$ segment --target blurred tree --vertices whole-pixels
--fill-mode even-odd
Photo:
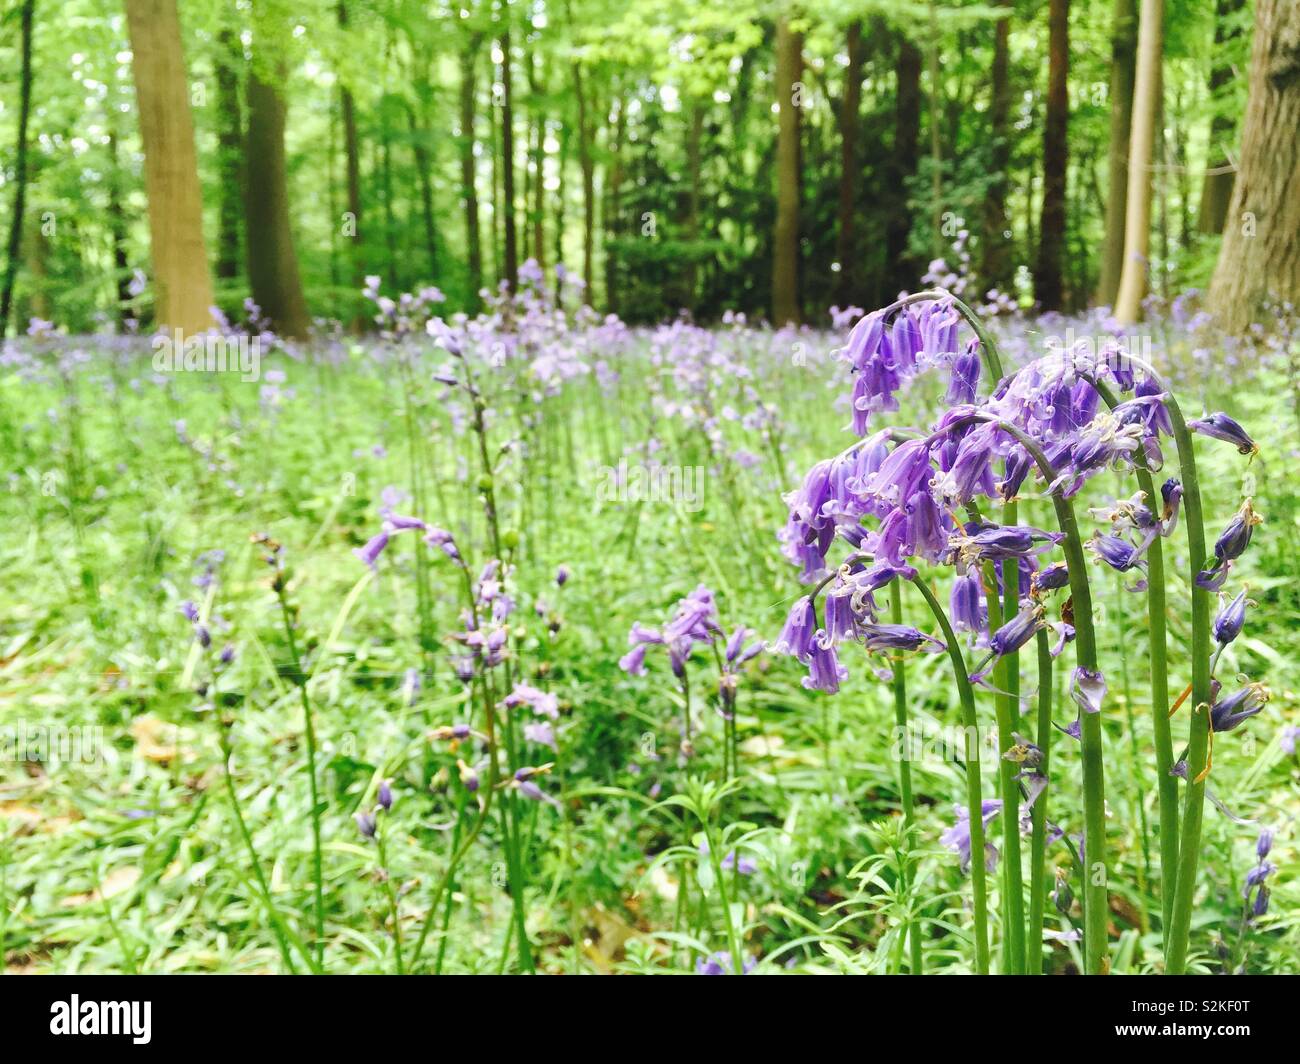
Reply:
[[[159,324],[197,333],[211,326],[212,290],[202,226],[202,205],[189,94],[176,0],[126,0],[142,144],[144,148],[151,250],[155,287],[155,317]]]

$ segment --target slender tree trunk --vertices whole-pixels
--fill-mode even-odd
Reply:
[[[856,223],[861,174],[860,148],[862,87],[864,56],[862,24],[859,19],[849,25],[847,33],[847,61],[843,93],[838,115],[840,139],[840,168],[837,217],[836,256],[840,269],[835,285],[835,298],[838,305],[844,307],[864,298],[860,288],[860,261],[861,250]]]
[[[479,207],[476,184],[475,137],[475,68],[482,37],[477,33],[472,33],[461,56],[460,109],[460,155],[462,198],[465,222],[469,288],[468,309],[471,314],[479,308],[483,274]]]
[[[1069,49],[1068,36],[1069,0],[1049,0],[1049,73],[1044,135],[1043,166],[1044,182],[1039,231],[1038,257],[1035,269],[1035,294],[1043,310],[1060,310],[1064,302],[1062,263],[1065,247],[1068,159],[1068,79]]]
[[[362,203],[360,183],[360,166],[359,143],[353,93],[346,84],[340,84],[340,104],[343,132],[346,173],[346,210],[349,216],[349,227],[345,232],[350,233],[348,247],[351,277],[357,287],[361,286],[365,272],[361,254],[362,228]],[[337,6],[337,17],[340,27],[346,32],[348,25],[348,15],[345,3],[341,2]]]
[[[791,30],[788,20],[782,16],[776,25],[776,98],[779,111],[776,176],[776,208],[773,238],[772,295],[772,315],[774,326],[800,321],[798,264],[799,260],[799,207],[800,193],[799,148],[800,133],[799,108],[795,99],[795,85],[801,77],[801,36]]]
[[[127,252],[127,224],[122,201],[122,176],[119,161],[119,145],[116,131],[110,117],[109,148],[110,165],[108,214],[114,266],[117,321],[123,327],[131,316],[129,304],[131,300],[130,287],[130,270]]]
[[[579,162],[582,180],[583,212],[583,245],[582,272],[584,284],[582,301],[589,307],[592,303],[592,291],[594,284],[594,240],[595,218],[594,157],[592,142],[592,123],[582,69],[579,62],[573,62],[573,79],[578,118],[579,146]]]
[[[242,135],[237,63],[242,62],[242,51],[235,33],[225,26],[218,35],[218,58],[216,66],[217,104],[220,125],[218,132],[218,162],[219,184],[218,236],[215,275],[221,281],[232,282],[238,277],[241,229],[243,177],[242,170]]]
[[[1129,178],[1126,207],[1125,248],[1114,315],[1121,324],[1132,324],[1138,320],[1148,281],[1151,208],[1151,173],[1157,121],[1160,111],[1164,0],[1141,0],[1137,60],[1129,157]]]
[[[258,72],[256,59],[249,73],[247,88],[248,122],[245,153],[248,179],[246,202],[247,265],[252,297],[280,335],[299,338],[307,335],[309,320],[290,223],[284,136],[286,107],[279,90]],[[283,83],[282,68],[272,76]]]
[[[613,142],[610,148],[609,182],[605,195],[605,220],[604,227],[606,242],[604,269],[605,275],[605,301],[610,313],[619,313],[620,302],[617,284],[618,256],[609,244],[609,240],[627,231],[623,215],[622,192],[625,171],[623,150],[627,120],[627,101],[620,97],[617,108],[617,116],[613,131]]]
[[[1225,59],[1217,59],[1212,68],[1209,84],[1211,103],[1215,108],[1210,128],[1209,167],[1204,177],[1198,214],[1198,230],[1208,234],[1219,234],[1223,232],[1234,183],[1234,173],[1227,153],[1235,125],[1229,114],[1224,112],[1215,98],[1233,79],[1233,69]],[[1241,34],[1232,17],[1242,8],[1244,0],[1218,0],[1216,7],[1216,21],[1214,39],[1216,57],[1221,57],[1228,43]]]
[[[28,175],[27,131],[29,122],[33,76],[32,71],[32,43],[34,22],[35,0],[25,0],[20,14],[21,62],[19,110],[15,158],[15,187],[13,213],[10,223],[4,279],[0,291],[0,341],[5,337],[13,302],[13,294],[19,258],[22,252],[23,232],[22,228]]]
[[[429,149],[429,132],[415,106],[403,97],[408,120],[408,127],[411,138],[413,161],[416,169],[420,196],[421,218],[428,264],[428,280],[432,283],[438,276],[438,253],[436,223],[434,210],[432,176],[433,165]],[[430,95],[427,77],[420,82],[419,98],[422,104]]]
[[[1300,302],[1300,135],[1300,4],[1293,0],[1256,0],[1248,101],[1242,128],[1240,161],[1220,254],[1210,290],[1209,306],[1225,329],[1242,332],[1267,300]]]
[[[546,120],[542,108],[542,97],[544,90],[541,85],[539,70],[541,59],[534,53],[528,60],[529,87],[534,107],[532,156],[533,164],[531,221],[532,237],[532,256],[540,267],[544,268],[546,260],[545,239],[545,224],[544,177]]]
[[[885,296],[891,299],[900,290],[913,286],[922,271],[908,245],[911,228],[907,184],[916,174],[918,166],[921,104],[920,78],[922,63],[921,52],[908,38],[899,36],[896,66],[896,83],[894,140],[889,169],[890,176],[888,198],[891,204],[886,221],[886,277],[891,289]]]
[[[930,0],[928,15],[929,41],[927,50],[929,73],[929,126],[931,157],[931,255],[936,259],[943,255],[942,221],[943,208],[942,195],[942,154],[940,128],[942,109],[942,86],[940,78],[939,47],[939,32],[935,0]]]
[[[1115,0],[1112,19],[1108,167],[1108,184],[1104,223],[1104,244],[1097,299],[1100,304],[1113,305],[1118,290],[1123,261],[1127,196],[1129,179],[1128,164],[1136,68],[1137,30],[1137,0]]]
[[[992,178],[984,203],[983,236],[981,252],[980,283],[984,293],[994,289],[1006,291],[1010,285],[1012,268],[1007,197],[1009,191],[1011,94],[1009,72],[1009,38],[1011,7],[1005,6],[1005,13],[995,24],[994,53],[991,74],[991,95],[989,113],[990,159]]]
[[[511,40],[509,30],[505,29],[500,35],[499,44],[502,53],[501,74],[503,90],[502,99],[502,191],[504,211],[504,254],[505,276],[513,294],[518,291],[518,255],[515,192],[515,171],[513,125],[513,98],[511,64]]]
[[[690,107],[687,153],[689,180],[687,223],[687,236],[690,241],[697,242],[701,239],[700,213],[702,194],[702,144],[705,115],[705,104],[700,100],[695,100]],[[686,304],[694,315],[697,311],[699,295],[698,259],[694,250],[687,263],[685,272]]]
[[[211,327],[212,291],[202,227],[202,204],[192,120],[176,0],[127,0],[126,6],[141,136],[145,157],[145,174],[156,296],[156,321],[160,324],[194,333]]]

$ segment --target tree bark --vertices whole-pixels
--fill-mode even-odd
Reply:
[[[1117,294],[1124,256],[1125,224],[1129,176],[1128,163],[1136,67],[1137,31],[1137,0],[1115,0],[1112,17],[1109,133],[1107,191],[1104,221],[1104,243],[1097,297],[1099,304],[1113,305]]]
[[[513,124],[513,99],[511,65],[511,40],[508,28],[502,31],[499,40],[499,46],[502,54],[501,73],[503,90],[502,99],[502,185],[504,233],[504,272],[512,294],[518,291],[518,253],[515,205],[515,178]]]
[[[801,75],[801,36],[791,30],[788,20],[782,16],[777,22],[775,87],[779,116],[776,175],[776,208],[773,238],[772,301],[773,324],[779,326],[800,321],[798,264],[799,258],[799,207],[800,193],[799,148],[800,131],[799,108],[795,101],[795,85]]]
[[[340,104],[344,144],[346,175],[346,210],[350,217],[352,235],[348,239],[348,253],[351,277],[358,289],[363,282],[365,269],[361,254],[362,228],[362,202],[360,186],[360,168],[359,143],[353,94],[347,85],[340,83]],[[348,15],[345,3],[341,2],[337,6],[337,18],[340,28],[346,32],[348,25]]]
[[[899,36],[896,66],[897,87],[895,105],[894,142],[889,171],[890,176],[888,197],[890,204],[886,226],[886,274],[891,290],[884,295],[890,300],[900,290],[912,287],[922,272],[908,245],[912,222],[908,204],[907,184],[915,176],[918,167],[921,102],[920,81],[922,58],[919,50],[908,38]]]
[[[1220,254],[1210,290],[1209,307],[1226,330],[1242,333],[1267,300],[1300,302],[1300,135],[1300,4],[1293,0],[1256,0],[1248,102],[1243,122],[1240,161]]]
[[[1148,281],[1151,196],[1150,178],[1157,122],[1160,109],[1164,0],[1141,0],[1137,61],[1129,157],[1129,179],[1127,193],[1125,229],[1125,248],[1114,315],[1121,324],[1132,324],[1138,320]]]
[[[0,341],[5,337],[12,306],[18,260],[22,250],[23,231],[22,227],[28,174],[27,165],[27,133],[29,121],[33,75],[32,70],[32,43],[34,22],[35,0],[25,0],[21,12],[21,59],[20,94],[15,166],[15,188],[13,213],[11,218],[4,279],[0,291]]]
[[[573,64],[573,78],[578,117],[579,142],[578,146],[579,162],[582,180],[583,212],[583,245],[582,272],[584,284],[582,301],[589,307],[592,303],[592,290],[594,283],[594,238],[595,216],[594,160],[592,144],[592,127],[581,64],[575,60]]]
[[[215,274],[218,279],[229,282],[238,278],[243,186],[242,161],[242,135],[237,63],[242,62],[242,51],[235,33],[225,26],[218,35],[219,56],[216,66],[217,102],[219,119],[218,142],[219,201],[218,218],[218,234]]]
[[[469,290],[468,309],[471,314],[479,308],[483,274],[479,205],[476,185],[475,136],[475,69],[478,52],[481,45],[481,35],[476,32],[471,34],[461,57],[460,108],[460,139],[459,143],[462,195],[466,236]]]
[[[1012,274],[1011,242],[1007,234],[1011,226],[1006,204],[1009,187],[1011,97],[1009,71],[1009,33],[1012,8],[1005,6],[1006,14],[998,20],[995,27],[994,52],[991,74],[991,92],[989,119],[991,183],[985,198],[980,273],[981,289],[986,293],[993,289],[1005,291],[1010,285]]]
[[[860,242],[856,225],[856,211],[861,179],[860,141],[862,88],[864,56],[862,24],[860,20],[850,23],[847,33],[847,61],[843,93],[838,114],[840,141],[840,168],[837,217],[836,256],[840,271],[835,284],[835,297],[839,306],[844,307],[864,298],[860,290]]]
[[[1068,158],[1068,89],[1069,41],[1068,34],[1069,0],[1049,0],[1049,68],[1043,149],[1043,195],[1040,219],[1038,254],[1034,274],[1035,294],[1042,309],[1052,311],[1062,309],[1065,297],[1062,273],[1062,263],[1065,247]]]
[[[126,7],[141,137],[145,158],[145,177],[155,289],[155,316],[158,324],[198,333],[213,325],[210,310],[213,300],[202,226],[202,204],[194,136],[176,0],[127,0]]]
[[[1219,234],[1223,232],[1234,183],[1234,173],[1226,150],[1235,125],[1231,117],[1216,108],[1211,124],[1208,169],[1204,177],[1198,214],[1198,230],[1208,234]],[[1214,38],[1216,58],[1222,55],[1226,45],[1241,34],[1231,17],[1242,8],[1244,0],[1218,0],[1216,7],[1216,21]],[[1225,59],[1214,62],[1209,83],[1211,102],[1233,79],[1233,69]]]
[[[248,177],[245,214],[248,249],[247,258],[251,295],[280,336],[306,337],[309,321],[290,224],[284,136],[286,107],[279,90],[259,73],[255,62],[249,72],[247,90],[248,118],[245,155]],[[273,75],[282,82],[283,68]]]

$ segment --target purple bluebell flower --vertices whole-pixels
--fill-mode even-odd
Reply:
[[[702,957],[697,960],[696,969],[696,975],[731,975],[733,970],[731,956],[727,953],[719,951],[711,954],[706,958]],[[743,974],[750,974],[756,965],[755,959],[747,956],[742,959]]]
[[[775,653],[792,655],[801,661],[806,662],[813,649],[814,623],[811,601],[808,596],[803,596],[795,601],[788,615],[785,623],[772,648]]]
[[[1252,538],[1254,526],[1262,523],[1263,518],[1254,509],[1251,501],[1248,497],[1215,543],[1214,552],[1220,562],[1234,560],[1244,553]]]
[[[568,567],[564,565],[560,565],[556,571],[554,579],[557,586],[562,587],[567,583],[570,577],[570,571]]]
[[[970,677],[972,683],[981,682],[991,669],[994,659],[1018,651],[1040,630],[1046,626],[1043,606],[1034,605],[1020,611],[1012,618],[992,633],[989,642],[990,653]]]
[[[1032,594],[1036,596],[1046,591],[1055,590],[1069,586],[1069,573],[1067,565],[1063,562],[1056,562],[1044,567],[1033,574],[1030,585]]]
[[[950,383],[946,398],[949,406],[966,403],[975,403],[982,367],[980,340],[972,337],[963,351],[955,356],[952,362]]]
[[[370,568],[375,570],[377,560],[389,543],[390,537],[388,532],[382,531],[370,539],[364,546],[353,550],[354,555]]]
[[[959,573],[955,578],[950,596],[949,617],[956,631],[968,631],[976,635],[978,640],[987,639],[988,617],[987,599],[985,595],[979,570],[970,566],[964,575]]]
[[[1098,558],[1117,571],[1125,572],[1141,564],[1142,549],[1117,536],[1097,533],[1088,543],[1089,548]]]
[[[477,792],[480,786],[480,779],[476,768],[466,764],[462,759],[457,759],[457,764],[460,781],[471,794]]]
[[[954,825],[945,831],[940,838],[941,845],[950,848],[959,855],[960,869],[964,873],[969,869],[972,857],[971,850],[972,844],[969,811],[965,805],[954,805],[956,817]],[[981,817],[984,827],[988,826],[994,818],[1000,814],[1003,804],[1000,799],[984,799],[981,805]],[[985,841],[985,867],[990,872],[995,871],[999,852],[991,842]]]
[[[360,812],[355,815],[355,820],[359,831],[366,839],[374,839],[376,831],[376,820],[373,814],[366,812]]]
[[[1168,537],[1176,527],[1183,491],[1180,481],[1174,478],[1169,478],[1162,484],[1161,493],[1163,506],[1161,515],[1162,521],[1161,534]]]
[[[1246,606],[1245,591],[1243,590],[1225,606],[1220,611],[1213,621],[1212,632],[1217,643],[1222,647],[1232,642],[1240,633],[1244,625]]]
[[[1101,710],[1103,701],[1108,690],[1108,686],[1101,671],[1078,666],[1073,671],[1071,681],[1071,694],[1076,704],[1086,713],[1097,713]]]
[[[1267,857],[1271,850],[1275,835],[1273,828],[1265,827],[1260,832],[1257,838],[1256,851],[1258,860],[1262,862]]]
[[[200,614],[199,610],[196,604],[190,600],[186,600],[180,607],[182,613],[189,622],[194,623],[198,621]]]
[[[840,664],[834,648],[826,639],[824,633],[819,630],[812,642],[812,647],[805,662],[809,670],[809,675],[803,678],[802,683],[805,688],[830,693],[838,692],[840,683],[847,678],[847,670]]]
[[[390,811],[393,803],[393,795],[390,780],[381,780],[377,792],[377,805],[385,811]]]
[[[525,724],[523,730],[525,740],[554,749],[556,749],[556,741],[553,727],[548,721],[533,721]]]
[[[1195,419],[1186,423],[1189,429],[1207,436],[1233,444],[1241,455],[1253,455],[1258,453],[1259,448],[1243,427],[1233,418],[1222,412],[1216,412],[1199,419]]]
[[[1216,702],[1210,710],[1211,729],[1216,732],[1225,732],[1232,731],[1251,717],[1259,713],[1270,697],[1270,692],[1263,684],[1256,682],[1247,684],[1231,695]]]
[[[870,651],[906,650],[910,651],[923,650],[938,652],[946,649],[946,645],[941,641],[910,626],[899,624],[871,624],[861,627],[866,647]]]

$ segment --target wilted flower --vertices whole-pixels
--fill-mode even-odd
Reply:
[[[1244,428],[1235,420],[1225,413],[1217,412],[1200,419],[1195,419],[1186,423],[1189,429],[1210,437],[1232,443],[1242,455],[1255,455],[1259,449]]]

